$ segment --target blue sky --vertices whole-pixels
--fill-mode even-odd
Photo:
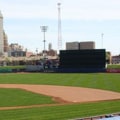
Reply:
[[[4,30],[5,30],[8,37],[9,44],[12,43],[18,43],[28,49],[34,52],[35,52],[37,47],[38,51],[44,50],[43,49],[43,34],[41,31],[40,26],[44,25],[48,26],[48,29],[46,33],[46,49],[48,45],[48,43],[52,43],[52,48],[54,49],[58,49],[58,12],[57,3],[61,1],[61,7],[62,29],[62,49],[65,49],[65,43],[67,42],[80,41],[78,42],[85,41],[95,41],[97,49],[101,48],[105,48],[107,51],[111,51],[112,55],[115,55],[120,54],[120,4],[120,0],[33,0],[0,0],[0,9],[3,15],[4,19]],[[104,33],[103,39],[103,43],[102,41],[101,34]]]

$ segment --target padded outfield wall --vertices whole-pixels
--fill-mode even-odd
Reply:
[[[101,72],[105,71],[106,59],[106,53],[105,49],[93,49],[95,50],[91,49],[93,50],[61,50],[60,53],[60,64],[59,68],[61,71],[68,72]]]

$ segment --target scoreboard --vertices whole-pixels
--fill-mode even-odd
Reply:
[[[63,68],[75,68],[73,69],[78,68],[76,69],[81,68],[79,69],[84,68],[93,68],[91,69],[96,68],[96,69],[99,68],[105,68],[106,60],[106,54],[105,49],[93,49],[89,50],[85,49],[87,50],[61,50],[60,53],[60,66],[58,67]]]

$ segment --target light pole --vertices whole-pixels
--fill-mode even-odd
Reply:
[[[103,41],[104,33],[101,34],[102,44],[102,49],[103,47]]]
[[[58,52],[62,47],[62,40],[61,27],[61,3],[57,3],[58,7]]]
[[[38,61],[38,48],[36,48],[36,58]]]
[[[45,41],[46,43],[45,36],[45,32],[46,32],[48,27],[46,26],[40,26],[41,30],[43,33],[43,37],[44,49],[44,53],[45,51]]]

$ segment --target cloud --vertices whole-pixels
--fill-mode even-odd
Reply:
[[[62,4],[61,5],[61,15],[63,20],[66,19],[78,20],[82,19],[83,20],[97,20],[116,19],[120,19],[119,12],[120,14],[120,1],[118,0],[73,0],[61,0]],[[9,0],[3,0],[1,3],[0,8],[2,8],[4,13],[4,15],[6,18],[23,19],[40,19],[44,18],[49,19],[57,19],[57,13],[58,15],[57,6],[57,0],[34,0],[36,1],[30,0],[20,0],[18,3],[18,0],[13,0],[7,1]]]
[[[29,19],[33,18],[31,19],[46,18],[52,18],[54,19],[57,15],[57,11],[56,9],[57,5],[55,2],[53,6],[53,4],[49,4],[50,2],[50,1],[48,2],[47,0],[47,6],[45,2],[37,0],[33,2],[32,0],[24,0],[17,2],[15,1],[17,0],[10,0],[12,1],[8,3],[7,4],[5,0],[2,3],[4,4],[0,6],[2,7],[0,8],[3,8],[4,15],[6,18],[23,19]]]
[[[103,19],[101,20],[116,19],[120,19],[119,13],[120,11],[120,1],[118,0],[75,0],[73,1],[75,2],[71,1],[67,3],[68,2],[63,3],[66,5],[63,5],[63,15],[65,19],[75,19],[92,20],[99,20]]]
[[[119,45],[118,43],[120,39],[119,32],[120,31],[119,26],[120,14],[119,16],[120,10],[120,0],[33,0],[0,0],[0,9],[3,15],[4,19],[4,28],[6,32],[7,36],[8,34],[9,43],[18,43],[29,49],[32,49],[34,52],[36,48],[43,49],[43,35],[40,29],[41,24],[42,25],[46,25],[48,26],[48,30],[46,34],[47,43],[46,44],[50,42],[54,45],[53,48],[57,47],[57,41],[58,13],[58,8],[57,3],[61,1],[61,7],[62,29],[62,42],[65,46],[65,42],[72,41],[92,40],[96,40],[97,46],[101,48],[101,33],[102,31],[105,35],[106,48],[110,49],[115,52],[115,48],[119,53]],[[114,47],[112,42],[115,41],[116,39],[116,42],[114,42]]]

